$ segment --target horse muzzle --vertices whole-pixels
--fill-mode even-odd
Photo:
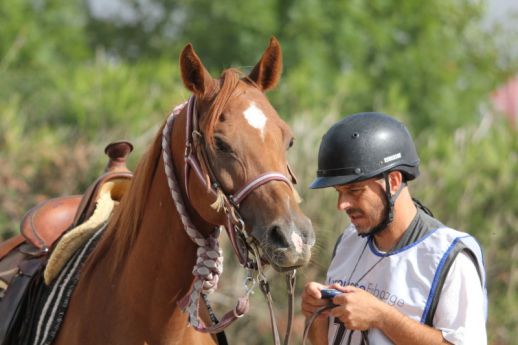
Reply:
[[[252,230],[251,234],[258,243],[263,257],[262,258],[269,262],[276,271],[282,272],[292,270],[307,264],[311,257],[311,250],[315,242],[315,237],[311,223],[306,216],[296,222],[292,220],[284,221],[275,221],[268,225],[255,228]]]

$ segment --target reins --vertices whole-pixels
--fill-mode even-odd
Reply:
[[[329,310],[336,307],[330,300],[328,304],[319,308],[308,318],[306,320],[304,327],[302,342],[302,345],[305,345],[308,338],[310,329],[313,323],[324,311]],[[361,345],[369,345],[368,331],[361,331]],[[350,345],[354,331],[351,331],[349,334],[346,345]]]
[[[281,345],[274,313],[268,280],[264,274],[259,249],[254,239],[246,231],[244,222],[239,212],[239,206],[253,190],[271,181],[282,181],[292,188],[291,182],[283,174],[276,172],[266,172],[252,179],[230,196],[221,189],[204,148],[199,142],[204,139],[202,133],[198,130],[195,97],[191,96],[189,101],[177,106],[168,118],[162,133],[162,150],[166,176],[173,200],[186,233],[198,246],[196,263],[193,269],[194,281],[190,292],[178,302],[179,306],[189,314],[189,324],[198,331],[208,333],[219,333],[249,310],[249,296],[258,282],[269,308],[275,345]],[[184,166],[185,172],[184,183],[187,196],[190,200],[188,182],[190,169],[194,170],[195,174],[217,200],[210,206],[219,211],[223,211],[226,216],[226,223],[215,227],[212,233],[206,238],[196,229],[191,220],[182,197],[174,169],[171,150],[171,134],[174,122],[178,114],[186,107],[186,124]],[[223,258],[218,239],[222,228],[226,230],[235,253],[247,273],[244,283],[246,292],[239,299],[234,309],[224,314],[219,323],[211,312],[212,326],[206,326],[199,316],[200,295],[207,301],[206,296],[216,290],[223,267]],[[289,299],[289,313],[284,345],[288,344],[291,331],[291,324],[293,317],[293,306],[295,278],[295,269],[286,274]],[[203,162],[206,173],[204,174],[199,162]]]
[[[306,321],[304,329],[302,345],[305,345],[311,326],[314,321],[320,314],[326,310],[332,309],[337,306],[330,301],[329,300],[328,304],[317,309]],[[354,266],[350,275],[348,285],[353,285],[357,286],[359,282],[381,262],[387,256],[383,256],[377,260],[374,264],[357,279],[356,278],[356,282],[351,284],[351,280],[366,249],[369,242],[367,240]],[[364,331],[361,331],[361,345],[369,345],[368,334],[368,330]],[[351,329],[346,345],[350,344],[352,338],[352,334],[356,331],[352,330]]]

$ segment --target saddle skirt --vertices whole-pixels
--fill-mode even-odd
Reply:
[[[25,327],[21,328],[26,330],[20,335],[28,340],[21,343],[20,345],[48,345],[52,344],[58,333],[62,323],[74,289],[78,282],[81,269],[83,264],[95,246],[107,226],[107,222],[98,224],[86,241],[79,243],[76,250],[66,262],[58,274],[45,291],[42,298],[37,302],[38,308],[35,314],[39,316]],[[28,338],[27,334],[32,334]]]
[[[103,185],[98,198],[94,212],[88,220],[69,231],[61,237],[55,246],[48,259],[44,273],[44,281],[49,286],[72,256],[102,225],[106,224],[117,202],[112,197],[112,191],[117,188],[125,188],[118,185],[127,182],[124,180],[113,180]]]

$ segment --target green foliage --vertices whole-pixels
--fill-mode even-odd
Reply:
[[[445,224],[475,234],[486,249],[490,298],[489,333],[492,344],[510,344],[517,336],[518,234],[517,230],[518,188],[514,180],[518,173],[518,147],[516,130],[487,114],[489,92],[518,69],[517,59],[509,51],[495,50],[495,31],[483,31],[479,23],[484,11],[484,1],[403,0],[346,1],[278,0],[236,2],[228,0],[124,0],[125,7],[112,17],[92,16],[90,3],[77,0],[9,0],[0,2],[0,210],[0,236],[5,238],[15,233],[23,213],[38,202],[49,197],[82,192],[97,177],[106,162],[102,150],[110,141],[128,139],[137,146],[129,166],[133,167],[172,106],[189,97],[180,80],[177,59],[181,48],[189,41],[214,75],[229,65],[250,69],[273,34],[281,41],[284,57],[284,77],[277,89],[269,94],[274,105],[296,133],[296,144],[288,155],[300,181],[298,189],[304,200],[302,207],[312,220],[318,235],[312,264],[300,271],[298,293],[307,280],[323,280],[335,240],[346,224],[346,217],[336,213],[334,191],[311,191],[306,188],[314,176],[318,146],[322,134],[341,116],[359,111],[376,110],[393,114],[411,126],[422,159],[423,175],[411,185],[413,191]],[[267,314],[260,296],[255,296],[253,314],[228,332],[236,343],[267,344],[271,337],[251,336],[268,332]],[[224,295],[235,296],[241,281],[240,270],[228,252],[221,299],[225,308],[233,306]],[[279,308],[286,306],[280,279],[273,279]],[[295,329],[300,331],[304,321],[299,313],[295,319]]]
[[[488,274],[488,286],[490,303],[489,312],[490,337],[497,343],[512,343],[518,321],[516,305],[518,282],[516,262],[518,257],[518,234],[516,230],[518,203],[518,186],[515,181],[518,171],[518,139],[515,131],[500,119],[493,119],[489,115],[477,126],[467,126],[459,129],[452,135],[430,135],[426,140],[424,153],[428,156],[425,173],[421,178],[417,190],[430,205],[434,213],[447,224],[475,235],[484,247]]]
[[[495,55],[491,41],[478,25],[483,10],[480,3],[469,1],[448,2],[432,1],[367,1],[332,1],[323,3],[308,1],[302,1],[292,8],[294,13],[284,32],[296,52],[293,66],[302,73],[290,73],[289,77],[311,76],[311,80],[295,83],[297,94],[303,94],[305,87],[312,91],[301,102],[305,108],[317,105],[325,100],[339,99],[338,112],[349,113],[368,110],[392,110],[406,117],[410,125],[419,131],[437,122],[441,122],[441,127],[450,130],[468,121],[472,121],[476,102],[494,87],[497,77],[493,76]],[[309,35],[304,35],[306,24]],[[312,15],[321,20],[312,19]],[[392,104],[397,99],[398,104]]]
[[[0,5],[0,20],[2,24],[0,28],[0,73],[9,68],[19,68],[26,71],[33,68],[38,69],[48,67],[50,63],[55,65],[80,63],[92,55],[86,44],[86,33],[83,29],[86,21],[86,13],[80,1],[66,1],[62,0],[42,1],[22,0],[18,1],[3,1]]]
[[[480,23],[484,10],[484,1],[459,0],[454,2],[409,0],[358,1],[270,0],[263,2],[252,1],[237,3],[229,1],[186,0],[180,1],[149,0],[150,7],[162,11],[143,11],[142,2],[126,0],[126,5],[137,15],[135,19],[126,21],[90,18],[91,43],[124,58],[156,57],[180,47],[188,41],[192,42],[211,71],[218,71],[231,64],[246,67],[257,58],[257,42],[265,42],[270,35],[277,35],[283,44],[286,79],[282,88],[272,94],[273,100],[278,109],[290,118],[300,111],[325,109],[331,101],[339,113],[350,113],[368,110],[390,110],[405,118],[411,127],[419,132],[440,121],[442,129],[450,131],[467,122],[476,122],[477,103],[501,81],[506,70],[496,63],[498,50],[490,32],[483,31]]]

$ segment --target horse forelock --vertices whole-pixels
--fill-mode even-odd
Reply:
[[[258,89],[257,85],[247,77],[244,77],[242,72],[240,70],[233,68],[229,68],[222,72],[219,82],[219,89],[215,90],[215,97],[211,100],[211,104],[207,113],[202,116],[200,122],[200,128],[204,134],[205,139],[210,148],[214,148],[214,134],[215,128],[222,114],[225,107],[226,106],[238,87],[240,82],[243,82]]]

